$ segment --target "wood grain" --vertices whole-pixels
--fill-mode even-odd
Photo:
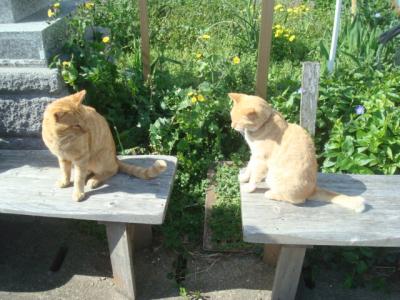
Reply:
[[[147,81],[151,71],[150,64],[151,59],[150,58],[150,47],[149,28],[149,24],[147,4],[147,0],[138,0],[139,10],[140,23],[141,43],[141,52],[143,68],[143,76],[145,81]]]
[[[305,128],[313,137],[315,133],[315,129],[317,106],[318,95],[319,89],[319,81],[320,67],[319,63],[315,62],[304,62],[303,65],[302,80],[301,95],[300,118],[300,125]]]
[[[157,159],[164,159],[168,166],[166,171],[157,178],[150,180],[143,180],[123,174],[118,174],[109,180],[102,186],[94,190],[86,189],[86,199],[81,202],[72,201],[72,188],[60,189],[54,185],[60,174],[56,158],[45,150],[0,150],[0,213],[66,218],[102,221],[148,224],[162,224],[164,219],[175,175],[177,162],[176,157],[166,156],[130,156],[120,157],[124,161],[142,166],[150,166]]]
[[[316,201],[308,201],[302,205],[296,206],[289,203],[270,200],[266,199],[263,194],[267,188],[262,183],[255,193],[245,193],[241,190],[242,208],[243,233],[245,242],[272,244],[319,245],[400,247],[400,175],[357,175],[335,174],[318,174],[318,186],[350,195],[361,195],[367,200],[367,211],[358,214],[333,204]]]
[[[269,65],[271,48],[272,32],[273,19],[274,7],[274,0],[262,0],[261,17],[260,31],[259,35],[258,56],[257,64],[256,83],[256,94],[264,99],[267,97],[266,93],[267,89],[268,69]]]
[[[296,295],[297,289],[298,284],[301,272],[306,249],[307,248],[301,247],[287,247],[283,246],[279,258],[277,268],[275,274],[272,292],[271,300],[294,300]]]
[[[133,256],[131,236],[134,235],[134,228],[132,224],[116,223],[106,223],[107,236],[109,248],[114,281],[120,291],[130,299],[135,300],[135,279],[133,265]]]

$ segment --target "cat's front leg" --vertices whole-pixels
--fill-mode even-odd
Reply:
[[[263,159],[252,159],[250,164],[249,162],[248,170],[249,168],[250,170],[250,175],[249,182],[243,185],[242,188],[244,192],[250,193],[255,191],[257,187],[257,184],[261,182],[265,177],[267,172],[267,162]]]
[[[84,159],[74,163],[75,170],[74,175],[74,185],[73,198],[75,201],[79,201],[83,200],[84,196],[85,196],[84,189],[86,178],[88,174],[88,159]]]
[[[244,183],[249,182],[251,173],[250,162],[249,162],[247,166],[243,171],[243,172],[238,175],[238,179],[240,183]]]
[[[72,165],[71,161],[66,160],[59,157],[58,160],[61,171],[62,174],[60,179],[57,182],[57,186],[61,188],[63,188],[67,187],[71,185],[71,180],[70,182],[71,176],[71,171]]]

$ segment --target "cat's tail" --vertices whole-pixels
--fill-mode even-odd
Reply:
[[[152,166],[147,168],[140,167],[132,164],[127,164],[119,160],[117,160],[118,166],[120,171],[129,175],[132,175],[142,179],[151,179],[156,177],[160,174],[165,171],[167,167],[167,163],[163,160],[156,160]]]
[[[365,199],[360,196],[349,196],[320,188],[316,187],[315,193],[306,199],[311,200],[318,200],[333,203],[345,208],[350,209],[358,213],[364,212],[365,208]]]

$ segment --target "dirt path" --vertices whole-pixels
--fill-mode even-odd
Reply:
[[[106,242],[101,238],[103,233],[101,229],[90,233],[95,227],[73,221],[26,217],[0,216],[0,300],[77,299],[92,300],[120,300],[125,299],[117,290],[111,278],[111,269]],[[256,255],[195,253],[186,260],[186,271],[183,267],[185,280],[181,283],[185,288],[187,299],[222,299],[237,300],[269,299],[272,286],[274,270],[263,264],[260,257]],[[138,299],[180,299],[178,285],[174,279],[180,276],[176,273],[177,265],[185,266],[175,253],[169,252],[158,245],[153,248],[137,252],[135,258],[135,266],[138,294]],[[314,289],[303,289],[299,299],[311,300],[316,299],[400,299],[400,290],[387,294],[366,289],[345,289],[341,287],[341,278],[335,273],[325,272]],[[59,270],[55,272],[49,271],[61,247],[67,250],[65,258]]]

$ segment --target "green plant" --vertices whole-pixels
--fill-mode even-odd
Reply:
[[[245,248],[253,245],[243,243],[240,207],[240,202],[239,183],[237,178],[239,173],[239,165],[235,163],[233,164],[226,164],[218,165],[216,169],[216,174],[213,180],[216,186],[215,191],[217,198],[215,203],[212,208],[209,224],[212,231],[213,244],[215,244],[215,248],[223,250],[232,249]]]

